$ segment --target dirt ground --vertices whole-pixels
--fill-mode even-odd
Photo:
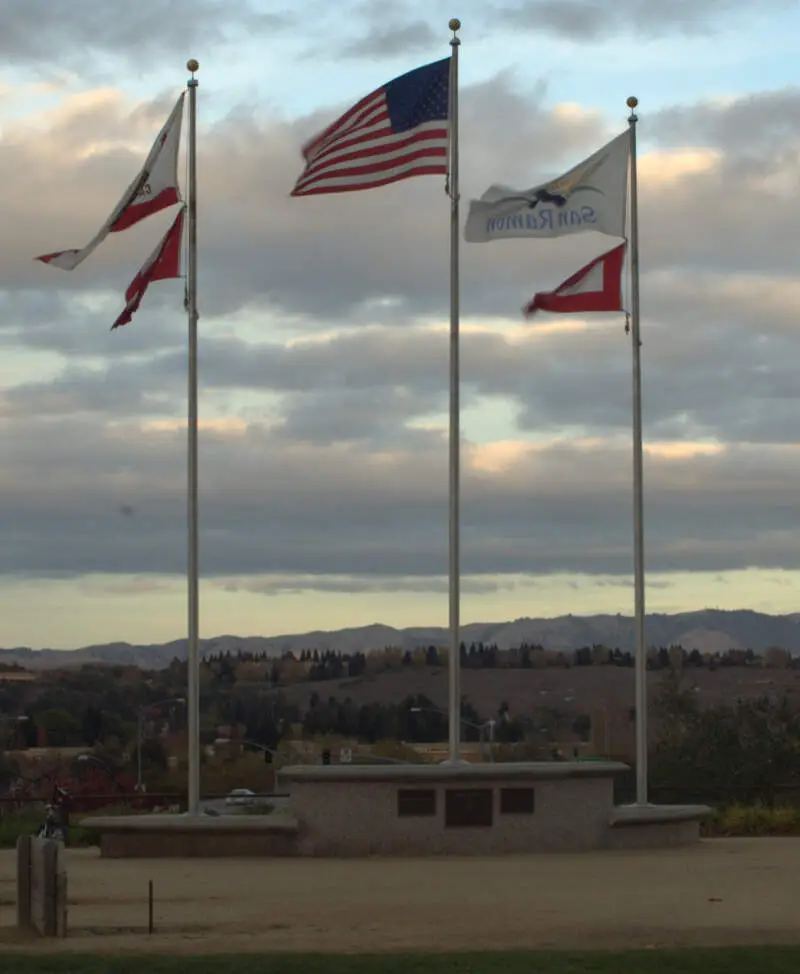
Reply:
[[[137,951],[190,953],[296,950],[340,952],[522,948],[526,947],[581,948],[800,943],[800,905],[797,898],[797,878],[800,873],[800,839],[708,840],[697,846],[676,850],[517,857],[368,860],[263,859],[245,860],[103,860],[95,850],[68,850],[69,936],[65,941],[22,944],[14,930],[14,851],[0,852],[0,951],[12,949],[118,952]],[[154,880],[156,933],[147,934],[147,895],[149,879]]]

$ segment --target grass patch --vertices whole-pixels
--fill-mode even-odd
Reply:
[[[16,848],[17,838],[22,835],[35,835],[43,820],[43,816],[29,813],[14,813],[0,817],[0,849]],[[68,844],[72,847],[85,847],[95,845],[99,842],[97,833],[76,824],[69,827],[68,834]],[[95,815],[103,815],[130,814],[130,810],[121,805],[99,809],[90,814]],[[72,816],[73,820],[78,820],[84,817],[88,817],[88,813],[80,813]]]
[[[107,956],[1,954],[3,969],[18,974],[795,974],[800,968],[800,947],[741,948],[585,953],[562,953],[521,951],[484,953],[354,955],[302,954],[246,954],[206,956],[131,955]]]
[[[0,819],[0,849],[7,849],[16,847],[18,837],[22,835],[35,835],[42,822],[42,817],[28,814],[11,814]],[[95,841],[91,832],[78,826],[72,826],[69,830],[69,845],[74,846],[90,846]]]
[[[719,809],[703,824],[703,834],[710,837],[779,836],[800,836],[800,808],[792,807],[771,808],[759,805],[743,806],[737,805]]]

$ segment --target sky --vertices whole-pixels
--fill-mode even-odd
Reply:
[[[187,79],[186,58],[198,58],[201,635],[267,635],[383,623],[399,626],[447,624],[448,205],[442,176],[427,176],[364,192],[290,199],[304,141],[365,94],[401,73],[449,54],[448,18],[460,16],[461,193],[465,204],[496,182],[529,187],[569,169],[626,128],[628,95],[638,96],[647,610],[654,613],[725,607],[794,613],[800,582],[800,325],[800,197],[800,90],[795,83],[800,6],[795,0],[676,0],[658,5],[647,0],[462,0],[458,9],[435,0],[293,4],[288,0],[142,0],[137,5],[71,0],[68,17],[52,17],[52,0],[0,0],[0,531],[0,645],[66,648],[113,641],[164,642],[186,633],[186,324],[181,280],[153,284],[132,324],[110,333],[127,285],[174,217],[167,210],[112,238],[72,273],[34,262],[34,255],[87,244],[131,181]],[[465,622],[603,612],[632,614],[631,347],[622,315],[539,316],[526,323],[519,310],[535,291],[552,288],[615,241],[590,232],[565,238],[462,244],[462,617]]]

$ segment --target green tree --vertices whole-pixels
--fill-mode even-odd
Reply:
[[[150,737],[143,741],[141,747],[142,760],[144,765],[162,770],[166,770],[168,765],[168,756],[163,743],[158,737]]]
[[[732,706],[726,705],[700,710],[691,694],[669,683],[658,697],[656,711],[661,727],[660,738],[653,754],[651,775],[654,791],[660,792],[664,800],[683,802],[754,803],[773,804],[779,786],[799,781],[798,754],[800,750],[800,715],[785,696],[781,699],[741,700]]]
[[[45,737],[46,744],[51,747],[60,747],[77,746],[82,742],[81,723],[65,709],[48,709],[39,714],[37,718],[37,726],[41,728]]]
[[[89,705],[84,711],[82,721],[82,730],[83,742],[89,746],[93,746],[102,736],[103,732],[103,719],[101,711],[96,707]]]
[[[589,714],[585,712],[581,712],[574,719],[572,723],[572,731],[579,737],[581,741],[585,742],[589,740],[591,733],[591,718]]]

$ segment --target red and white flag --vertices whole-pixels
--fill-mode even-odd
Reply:
[[[605,312],[622,310],[621,278],[626,244],[623,243],[598,257],[571,276],[553,291],[538,292],[524,308],[524,314],[528,317],[540,310],[558,313]]]
[[[177,172],[185,90],[180,96],[167,121],[155,141],[141,171],[126,192],[98,233],[85,247],[42,255],[35,259],[65,270],[72,270],[85,260],[105,239],[109,233],[125,230],[151,215],[181,201]]]
[[[181,207],[172,225],[129,286],[126,292],[126,306],[112,326],[112,330],[131,321],[133,315],[138,309],[150,283],[154,281],[178,278],[181,276],[181,246],[185,207]]]

